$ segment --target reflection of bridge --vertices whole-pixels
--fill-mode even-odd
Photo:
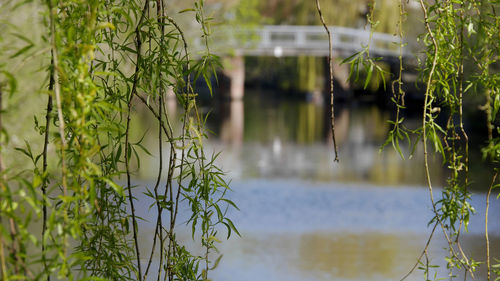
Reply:
[[[230,27],[219,27],[212,36],[211,51],[222,56],[231,56],[230,61],[225,73],[230,79],[230,99],[242,99],[244,89],[244,56],[321,56],[326,57],[329,53],[329,43],[328,36],[323,26],[303,26],[281,25],[276,26],[268,25],[260,27],[245,29]],[[399,45],[400,38],[390,34],[380,33],[362,29],[333,26],[329,28],[332,35],[333,58],[346,57],[353,55],[369,45],[370,56],[381,57],[385,61],[395,65],[400,54]],[[334,67],[334,75],[340,86],[346,90],[349,86],[348,80],[349,70],[348,65],[340,65],[335,60]],[[409,47],[404,41],[405,45],[402,54],[404,60],[414,59]],[[201,39],[194,44],[196,50],[203,50]]]
[[[243,30],[244,31],[226,28],[221,30],[219,34],[214,34],[213,46],[217,53],[235,53],[239,55],[254,56],[296,56],[300,55],[315,56],[328,56],[328,37],[323,26],[268,25],[259,28]],[[370,43],[370,53],[376,56],[391,57],[399,57],[399,37],[389,34],[374,32],[372,33],[368,30],[333,26],[329,28],[332,35],[332,45],[335,56],[340,56],[344,57],[349,56],[359,51]],[[407,57],[411,56],[411,53],[405,50],[402,56]]]

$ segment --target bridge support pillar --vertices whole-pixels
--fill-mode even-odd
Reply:
[[[334,58],[332,58],[333,62],[333,72],[334,78],[342,90],[347,91],[349,90],[351,85],[349,81],[350,67],[348,64],[340,64],[340,62]]]
[[[166,99],[167,112],[171,118],[175,117],[175,116],[177,109],[177,98],[174,92],[173,88],[169,87],[167,88]]]
[[[232,100],[222,104],[223,110],[228,113],[228,115],[225,120],[222,121],[221,131],[220,136],[224,143],[230,144],[236,147],[241,146],[243,141],[244,131],[244,105],[242,100]]]
[[[239,100],[243,99],[244,93],[245,71],[244,57],[240,55],[224,59],[224,74],[230,79],[229,96],[230,100]]]

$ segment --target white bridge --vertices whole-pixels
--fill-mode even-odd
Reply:
[[[328,56],[329,50],[329,42],[327,34],[323,26],[272,25],[266,25],[261,27],[241,29],[233,28],[218,28],[212,36],[211,49],[218,54],[231,54],[247,56]],[[394,35],[376,32],[372,33],[368,30],[334,26],[329,27],[332,37],[333,56],[347,57],[362,50],[365,46],[369,46],[370,55],[388,58],[397,58],[400,54],[400,38]],[[403,58],[414,57],[409,49],[408,42],[403,41]],[[202,46],[199,40],[195,45]]]
[[[329,43],[328,36],[323,26],[268,25],[260,27],[251,28],[221,27],[216,28],[211,36],[210,52],[222,56],[226,56],[230,61],[230,67],[223,70],[230,80],[230,99],[242,99],[244,91],[245,71],[244,56],[318,56],[327,57],[329,53]],[[361,29],[331,26],[330,30],[334,61],[333,73],[336,79],[344,89],[348,89],[349,65],[339,65],[337,58],[346,58],[368,47],[370,57],[380,57],[391,64],[399,66],[398,59],[401,54],[406,63],[414,61],[416,48],[414,42],[401,42],[398,36]],[[193,51],[204,51],[204,43],[199,36],[193,45]],[[404,46],[401,51],[400,46]]]

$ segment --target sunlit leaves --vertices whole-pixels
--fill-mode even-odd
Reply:
[[[370,57],[369,52],[369,46],[365,46],[362,51],[358,52],[343,60],[341,64],[349,64],[350,68],[349,79],[358,82],[362,73],[365,75],[363,84],[364,89],[367,89],[370,84],[373,80],[372,79],[373,73],[375,72],[377,78],[381,80],[383,84],[383,88],[386,89],[386,84],[385,77],[388,73],[376,62],[381,60],[381,58],[374,58]]]
[[[483,160],[497,164],[500,158],[499,132],[497,115],[500,108],[498,69],[494,66],[498,64],[499,20],[494,11],[498,1],[466,1],[456,0],[431,2],[419,1],[424,17],[423,23],[426,31],[419,37],[425,48],[419,68],[420,79],[426,87],[421,91],[425,92],[421,127],[410,130],[405,127],[403,113],[405,105],[401,74],[393,83],[393,101],[396,106],[396,119],[390,122],[391,128],[384,146],[390,144],[404,158],[400,142],[406,140],[409,144],[412,138],[424,141],[424,153],[429,189],[435,215],[431,222],[439,225],[448,236],[450,256],[446,260],[452,277],[452,268],[465,269],[471,276],[480,264],[461,252],[459,238],[461,231],[467,231],[470,218],[475,211],[470,202],[468,171],[469,167],[469,138],[466,131],[464,112],[472,99],[465,99],[469,95],[483,96],[484,102],[479,108],[485,112],[488,141],[482,148]],[[435,201],[427,161],[427,146],[431,147],[443,159],[443,165],[449,169],[449,176],[440,198]],[[364,87],[368,87],[375,65],[369,55],[369,47],[343,61],[351,64],[351,78],[359,79],[359,72],[366,72]],[[426,279],[430,278],[429,265],[421,263]],[[373,26],[373,2],[367,21]],[[405,13],[401,3],[399,25],[402,25]],[[399,27],[399,37],[403,39],[403,32]],[[400,55],[400,66],[404,66]]]
[[[127,143],[126,114],[128,109],[135,110],[137,105],[129,102],[140,95],[162,129],[172,156],[166,173],[168,183],[161,194],[156,191],[147,193],[162,214],[175,220],[178,210],[180,190],[185,181],[192,182],[189,190],[192,201],[195,220],[193,234],[201,233],[200,242],[211,251],[220,240],[214,227],[223,222],[228,226],[228,233],[238,231],[226,215],[228,208],[237,206],[224,197],[228,187],[224,179],[224,173],[216,167],[213,160],[207,160],[203,150],[204,119],[198,115],[193,79],[203,78],[211,91],[211,76],[220,65],[218,57],[210,53],[208,47],[211,19],[203,15],[203,1],[196,1],[193,17],[200,25],[206,43],[207,51],[200,60],[190,59],[182,29],[171,18],[167,21],[163,1],[57,1],[43,1],[46,32],[42,39],[47,47],[43,55],[53,60],[46,60],[49,86],[40,81],[41,87],[49,100],[55,93],[55,85],[62,102],[54,109],[49,101],[45,118],[35,117],[34,129],[44,137],[49,150],[37,151],[39,147],[27,142],[16,150],[32,162],[33,170],[20,172],[12,179],[4,176],[6,171],[0,171],[0,211],[3,218],[11,219],[18,234],[0,226],[2,246],[9,242],[13,258],[7,261],[16,269],[3,272],[2,278],[9,280],[24,275],[31,279],[45,279],[49,274],[59,279],[84,280],[138,280],[138,266],[134,261],[135,251],[130,233],[137,226],[132,222],[126,199],[134,200],[135,195],[126,196],[121,182],[128,159],[134,158],[137,171],[141,164],[141,157],[156,157],[144,144],[144,135]],[[221,257],[207,270],[201,268],[200,263],[210,264],[209,257],[193,256],[176,242],[174,224],[169,227],[158,225],[163,238],[159,245],[163,251],[163,262],[156,271],[166,275],[168,279],[197,280],[206,279],[210,268],[215,268]],[[185,110],[182,120],[189,120],[180,132],[172,127],[171,117],[158,109],[167,89],[173,90],[180,104]],[[7,58],[27,62],[38,50],[34,39],[20,33],[7,34],[19,42],[19,47],[8,49]],[[38,236],[26,231],[33,215],[42,216],[43,224],[42,251],[28,261],[25,248],[30,243],[39,247]],[[17,80],[0,63],[0,85],[2,92],[12,95],[18,90]],[[34,265],[36,278],[22,267]],[[2,143],[8,140],[2,127]],[[49,212],[42,215],[41,206],[48,208]],[[69,243],[70,238],[76,242],[74,250]],[[29,1],[17,1],[19,5],[26,3],[36,5]],[[17,181],[19,187],[9,187]],[[47,171],[46,156],[50,159]],[[148,10],[142,10],[145,2]],[[138,50],[140,40],[143,46]]]

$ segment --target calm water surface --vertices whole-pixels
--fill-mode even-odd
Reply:
[[[231,211],[229,215],[236,224],[243,237],[233,237],[219,246],[223,259],[211,276],[215,280],[399,280],[411,268],[420,254],[431,230],[427,223],[432,217],[429,194],[425,186],[421,147],[417,147],[414,159],[404,161],[389,146],[380,153],[379,149],[389,128],[386,121],[391,115],[371,105],[346,104],[337,109],[336,123],[341,162],[333,164],[333,149],[328,124],[328,113],[324,106],[302,101],[275,99],[265,94],[248,92],[244,101],[219,104],[211,113],[208,126],[214,133],[206,144],[208,151],[223,151],[218,161],[220,166],[228,173],[233,191],[229,196],[239,207],[241,211]],[[478,213],[471,219],[470,232],[463,236],[464,250],[479,261],[485,261],[483,224],[485,205],[485,194],[477,191],[471,199]],[[448,274],[443,259],[447,253],[443,249],[446,245],[442,233],[437,232],[429,250],[430,262],[440,266],[436,271],[440,278]],[[493,256],[500,258],[500,204],[494,199],[490,211],[490,228]],[[438,187],[444,182],[447,173],[440,168],[439,159],[432,159],[432,179]],[[149,247],[154,231],[143,224],[141,239],[143,247]],[[146,203],[138,215],[148,218],[156,217],[154,208],[149,210]],[[155,169],[151,163],[149,168],[143,169],[141,176],[146,179],[154,178]],[[181,228],[180,236],[188,246],[193,244],[187,230]],[[424,280],[422,272],[417,270],[408,280]],[[480,271],[476,280],[485,280],[484,271]],[[188,219],[181,216],[180,222]]]

